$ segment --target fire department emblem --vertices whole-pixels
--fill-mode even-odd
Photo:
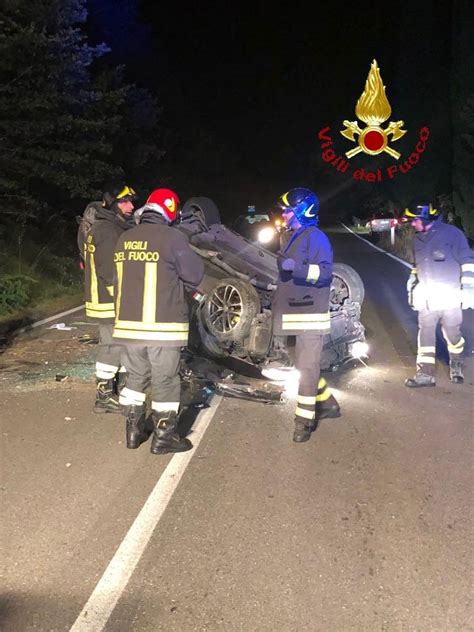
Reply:
[[[366,123],[366,127],[361,129],[357,121],[343,120],[345,128],[340,132],[345,138],[358,143],[357,147],[346,152],[346,157],[350,159],[361,152],[371,155],[377,155],[384,152],[396,159],[400,158],[401,154],[388,145],[390,135],[392,141],[398,140],[408,131],[403,129],[404,121],[390,122],[384,130],[380,125],[391,116],[391,107],[387,98],[377,62],[373,60],[366,82],[364,91],[357,102],[355,112],[358,119]]]

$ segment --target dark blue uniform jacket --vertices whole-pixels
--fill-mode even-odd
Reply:
[[[323,335],[330,332],[329,300],[332,275],[333,254],[331,245],[326,235],[316,227],[303,227],[294,233],[281,254],[279,261],[279,278],[274,297],[272,308],[274,331],[275,335],[293,335],[308,331]],[[281,263],[287,258],[295,259],[295,267],[293,271],[286,271],[281,269]]]
[[[415,234],[413,240],[414,269],[411,271],[416,275],[418,282],[416,290],[418,297],[419,307],[432,310],[444,310],[461,306],[461,288],[465,288],[474,283],[474,255],[463,232],[454,226],[438,220],[429,231]]]

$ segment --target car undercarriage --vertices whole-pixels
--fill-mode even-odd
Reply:
[[[205,297],[198,303],[190,298],[191,314],[190,347],[196,349],[201,348],[209,356],[215,359],[233,357],[260,366],[272,363],[285,363],[288,359],[288,350],[285,338],[273,335],[271,310],[272,296],[278,278],[277,255],[246,239],[221,223],[218,208],[210,198],[198,197],[189,199],[184,205],[179,229],[186,234],[193,249],[204,261],[205,273],[200,289]],[[360,321],[361,307],[364,297],[364,287],[361,278],[353,268],[345,264],[334,263],[330,299],[331,332],[325,336],[321,361],[321,370],[334,370],[348,361],[366,354],[365,329]]]

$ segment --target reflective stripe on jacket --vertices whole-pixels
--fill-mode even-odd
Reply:
[[[416,274],[417,284],[413,290],[416,297],[416,309],[444,310],[459,307],[461,303],[461,289],[466,289],[474,286],[474,253],[470,248],[464,233],[456,227],[439,220],[426,232],[415,233],[413,240],[413,251],[415,267],[412,273]]]
[[[117,243],[114,256],[115,268],[114,294],[116,309],[116,318],[113,337],[128,342],[140,342],[146,345],[154,344],[162,346],[183,346],[187,345],[189,325],[188,307],[185,295],[184,282],[194,287],[200,283],[204,270],[201,258],[192,251],[184,234],[163,222],[157,223],[142,223],[120,237]]]
[[[119,236],[129,227],[125,219],[110,210],[104,209],[98,211],[96,220],[83,243],[84,253],[85,288],[85,299],[86,315],[103,323],[113,323],[115,315],[113,299],[113,288],[114,266],[113,262],[115,245]]]
[[[295,260],[295,269],[290,272],[280,269],[277,288],[274,294],[272,309],[274,331],[275,335],[293,335],[306,331],[312,331],[323,335],[330,332],[329,298],[332,275],[333,254],[331,245],[326,235],[316,227],[308,227],[300,229],[293,234],[283,251],[282,256],[279,260],[279,267],[284,259],[291,258]]]

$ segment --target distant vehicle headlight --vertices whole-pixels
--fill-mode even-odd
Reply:
[[[363,358],[368,356],[369,347],[367,343],[362,341],[358,341],[353,343],[350,350],[352,356],[358,359]]]
[[[276,233],[275,229],[272,227],[265,227],[260,230],[257,235],[257,238],[260,243],[265,244],[271,242],[274,237]]]

